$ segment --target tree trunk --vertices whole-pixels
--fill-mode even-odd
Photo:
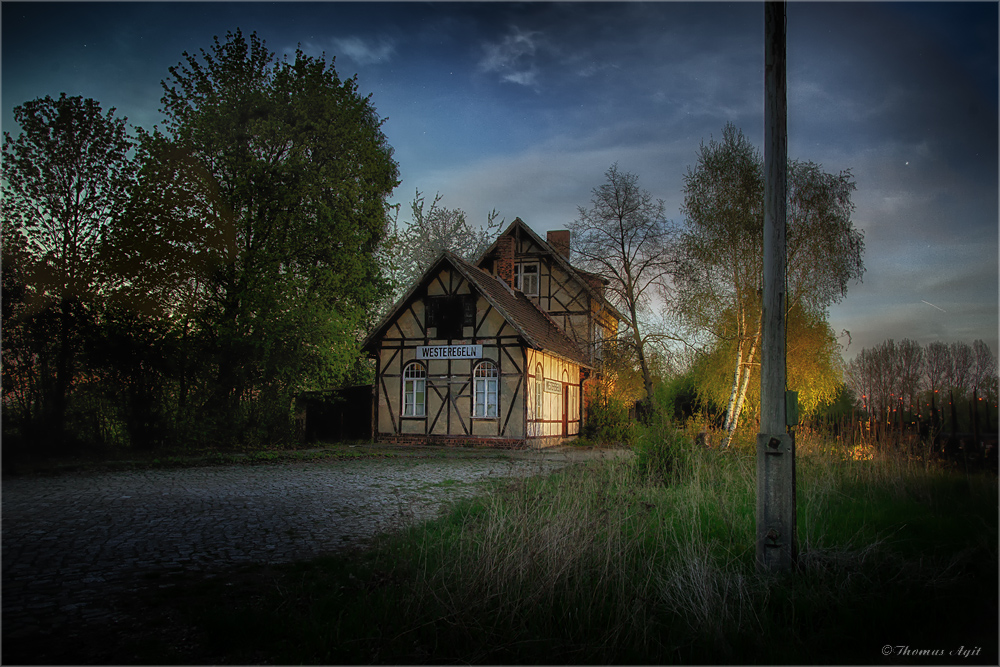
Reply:
[[[932,389],[931,392],[931,428],[932,432],[936,433],[939,425],[939,418],[935,400],[936,391]]]
[[[630,303],[630,313],[632,322],[633,338],[636,347],[641,369],[646,395],[647,406],[651,408],[653,403],[653,385],[651,376],[645,356],[643,345],[638,325],[636,309],[634,304]]]
[[[726,412],[726,416],[724,428],[728,433],[733,419],[735,406],[737,401],[741,377],[743,370],[743,343],[741,339],[738,344],[737,359],[734,374],[733,384],[731,389],[731,393]],[[726,442],[728,443],[728,437]]]
[[[71,304],[69,298],[65,297],[60,301],[60,321],[59,344],[56,361],[56,371],[55,384],[51,401],[51,413],[49,419],[48,429],[58,446],[63,446],[66,433],[66,415],[72,363],[72,352],[70,343],[71,333]]]
[[[950,404],[951,427],[952,437],[956,436],[958,428],[957,419],[957,410],[955,405],[955,401],[954,397],[953,390],[949,390]]]
[[[991,408],[989,408],[989,394],[987,394],[984,415],[985,413],[985,433],[992,433],[993,431],[990,420]]]
[[[179,379],[178,408],[182,413],[186,406],[188,389],[187,382],[188,333],[189,329],[190,316],[186,316],[183,327],[181,343],[179,353]]]
[[[972,427],[974,442],[974,446],[978,448],[980,443],[978,413],[978,392],[974,388],[972,398],[972,402],[970,406],[972,422]]]
[[[739,393],[730,423],[730,427],[725,444],[724,448],[728,448],[734,438],[739,422],[747,390],[752,369],[753,360],[755,357],[760,331],[751,346],[748,357],[748,361],[744,364],[745,368]]]

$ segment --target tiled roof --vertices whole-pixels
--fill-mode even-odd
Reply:
[[[471,283],[475,285],[480,292],[523,337],[531,347],[549,352],[578,364],[591,367],[586,354],[573,340],[569,338],[555,322],[530,299],[519,291],[512,290],[498,278],[450,253],[445,253],[462,275]]]
[[[543,239],[518,217],[499,236],[509,235],[517,225],[529,234],[531,239],[543,249],[547,249],[549,253],[555,260],[569,275],[579,281],[595,300],[615,317],[621,321],[626,320],[625,316],[614,307],[611,303],[587,277],[595,278],[603,282],[605,279],[597,275],[572,266],[569,261],[550,245],[547,240]],[[476,263],[480,263],[494,252],[496,240],[482,255]]]
[[[571,339],[532,301],[522,293],[511,289],[499,279],[446,250],[431,266],[424,275],[394,306],[363,342],[362,349],[372,349],[403,306],[417,293],[417,288],[427,280],[428,276],[440,270],[442,262],[448,262],[471,283],[523,338],[530,347],[542,350],[586,367],[591,367],[587,356],[581,348]]]

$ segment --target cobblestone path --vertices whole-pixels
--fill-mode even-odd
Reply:
[[[363,542],[376,534],[436,515],[447,501],[473,494],[480,481],[492,477],[537,475],[564,466],[568,461],[536,459],[462,458],[456,459],[389,459],[135,471],[8,479],[2,487],[2,594],[3,635],[8,638],[48,631],[80,621],[115,621],[112,595],[132,590],[160,574],[188,570],[207,573],[243,563],[280,563],[310,558]]]

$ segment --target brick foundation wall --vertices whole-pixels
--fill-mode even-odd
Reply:
[[[427,435],[379,435],[377,441],[385,443],[403,445],[430,445],[454,447],[485,447],[499,449],[525,449],[529,447],[524,439],[453,436]]]

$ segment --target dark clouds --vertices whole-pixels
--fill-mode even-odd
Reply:
[[[401,167],[403,182],[396,195],[404,205],[417,187],[480,220],[494,207],[509,220],[518,215],[540,231],[567,225],[613,161],[639,175],[641,185],[666,201],[670,217],[680,220],[684,170],[696,161],[698,146],[733,121],[759,147],[763,139],[763,11],[757,3],[67,3],[3,3],[3,124],[11,131],[11,108],[27,99],[64,92],[93,97],[144,127],[157,122],[161,80],[185,51],[196,52],[230,30],[258,31],[273,51],[291,54],[298,45],[311,54],[334,56],[341,76],[358,75],[360,90],[371,93]],[[997,350],[998,150],[997,3],[814,3],[788,4],[789,156],[819,162],[829,171],[851,169],[857,182],[855,224],[866,233],[868,272],[831,313],[834,329],[850,329],[854,340],[847,356],[887,338],[985,340]]]

